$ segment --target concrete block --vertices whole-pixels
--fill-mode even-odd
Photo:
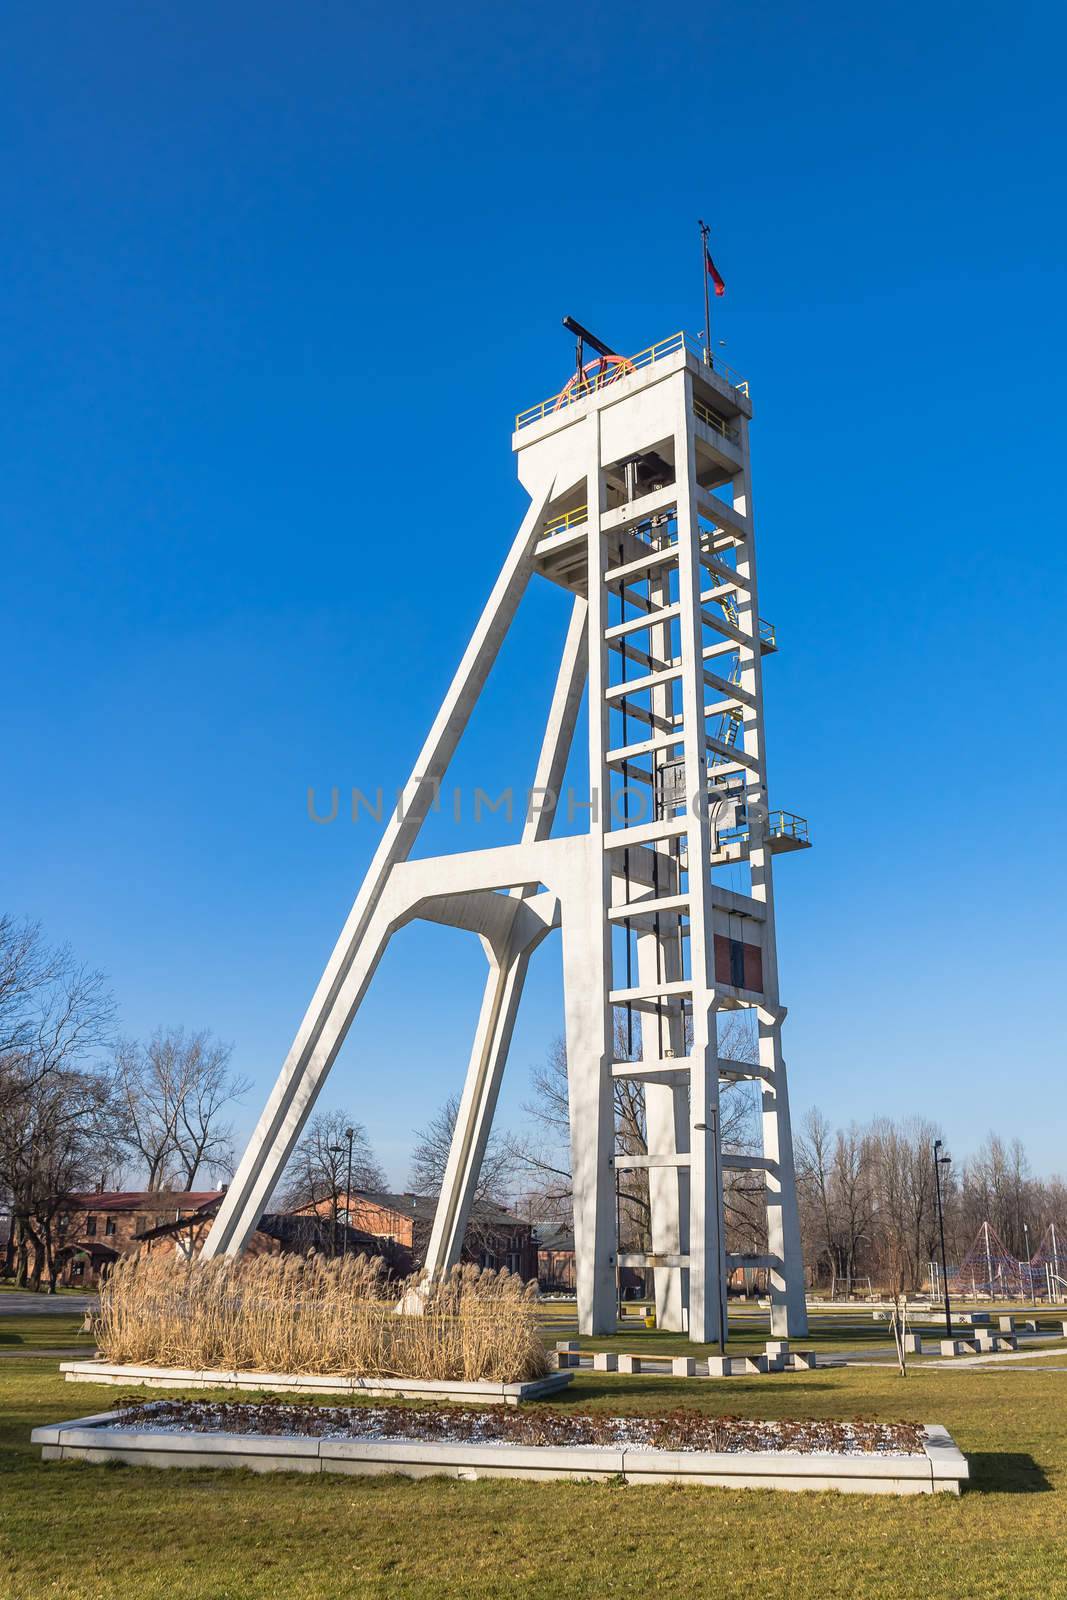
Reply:
[[[816,1351],[792,1351],[789,1358],[788,1364],[789,1370],[815,1370],[818,1365],[818,1357]]]
[[[572,1381],[571,1372],[551,1372],[547,1377],[522,1383],[301,1374],[284,1374],[150,1367],[98,1361],[83,1360],[59,1363],[66,1381],[128,1387],[132,1385],[154,1388],[217,1388],[288,1393],[336,1394],[340,1396],[373,1395],[469,1403],[513,1405],[558,1391]],[[579,1366],[579,1354],[575,1351],[552,1353],[558,1366]]]
[[[904,1350],[906,1354],[921,1355],[922,1353],[921,1335],[913,1333],[904,1334]]]
[[[693,1377],[696,1371],[696,1363],[695,1358],[686,1356],[672,1357],[671,1370],[673,1376]]]
[[[593,1359],[593,1370],[600,1372],[617,1372],[619,1356],[614,1352],[601,1351],[594,1354]]]
[[[564,1352],[576,1351],[580,1349],[580,1340],[558,1340],[555,1345],[555,1351]]]
[[[641,1370],[641,1357],[632,1355],[620,1354],[617,1359],[618,1363],[617,1369],[619,1373],[632,1374],[639,1374]]]
[[[1016,1329],[1016,1318],[1011,1314],[999,1316],[998,1321],[1000,1332],[1007,1334],[1014,1334]]]
[[[720,1355],[709,1355],[707,1359],[708,1377],[725,1377],[729,1375],[731,1368],[731,1359]]]

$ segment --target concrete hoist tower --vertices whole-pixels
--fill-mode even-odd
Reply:
[[[579,337],[577,371],[562,393],[517,416],[512,448],[531,503],[377,852],[204,1248],[204,1256],[240,1252],[270,1197],[392,933],[417,916],[470,930],[483,941],[488,977],[426,1264],[435,1273],[458,1261],[530,956],[552,929],[562,936],[579,1327],[586,1335],[615,1329],[617,1266],[653,1268],[659,1325],[707,1343],[725,1336],[727,1273],[740,1265],[767,1269],[774,1336],[802,1336],[806,1317],[775,945],[772,859],[808,843],[804,820],[768,807],[762,685],[763,658],[775,649],[774,631],[759,616],[748,432],[752,408],[747,387],[680,333],[631,358],[618,357],[568,320]],[[467,853],[412,860],[413,846],[529,581],[536,575],[571,592],[573,609],[519,842]],[[749,1171],[766,1196],[766,1247],[756,1255],[725,1252],[722,1178],[733,1169]],[[762,1094],[763,1155],[737,1155],[720,1148],[719,1083],[754,1079]],[[616,1172],[625,1166],[648,1168],[653,1253],[616,1255]],[[587,689],[590,787],[584,833],[553,835],[573,733]],[[646,1098],[648,1157],[617,1156],[612,1087],[616,1078],[639,1079]],[[758,1060],[720,1059],[716,1031],[722,1012],[755,1011]],[[602,354],[584,365],[583,338]]]

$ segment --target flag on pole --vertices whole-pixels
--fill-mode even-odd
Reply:
[[[709,251],[705,245],[705,253],[707,273],[714,283],[716,296],[725,296],[726,288],[725,283],[714,263]]]

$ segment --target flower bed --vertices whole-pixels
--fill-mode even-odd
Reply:
[[[470,1409],[330,1406],[190,1401],[127,1404],[121,1410],[35,1429],[32,1436],[45,1457],[157,1467],[242,1467],[250,1470],[453,1476],[457,1478],[590,1479],[797,1490],[828,1489],[867,1493],[958,1493],[968,1465],[942,1427],[904,1423],[751,1420],[707,1417],[683,1411],[625,1417],[576,1413],[544,1407],[519,1412],[498,1406]]]
[[[324,1406],[267,1402],[162,1401],[121,1407],[116,1425],[138,1431],[376,1440],[581,1447],[627,1447],[690,1452],[789,1452],[838,1455],[923,1456],[924,1428],[918,1423],[883,1423],[862,1419],[843,1422],[811,1419],[756,1420],[708,1416],[681,1408],[661,1415],[606,1416],[540,1406],[528,1412],[495,1405],[470,1409]]]

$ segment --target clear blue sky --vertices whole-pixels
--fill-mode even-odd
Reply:
[[[783,644],[766,671],[773,801],[810,816],[817,849],[779,868],[780,946],[794,1112],[816,1101],[835,1119],[918,1111],[939,1119],[961,1155],[991,1127],[1026,1139],[1040,1171],[1066,1167],[1063,1032],[1064,245],[1063,12],[1049,4],[541,6],[44,3],[8,13],[0,75],[5,277],[2,324],[2,902],[110,973],[129,1033],[178,1022],[219,1032],[257,1083],[240,1119],[249,1128],[288,1046],[375,843],[373,827],[308,823],[306,787],[397,785],[405,777],[524,507],[508,445],[512,413],[556,390],[569,373],[566,311],[631,351],[702,318],[696,217],[710,218],[728,294],[715,310],[730,362],[751,378],[763,606]],[[483,959],[460,935],[426,928],[396,942],[323,1097],[365,1120],[394,1180],[404,1180],[411,1131],[462,1077]],[[565,611],[548,591],[534,596],[459,765],[462,781],[526,781],[526,689],[544,691]],[[561,1026],[557,946],[541,952],[514,1047],[502,1114],[516,1122],[529,1068]]]

